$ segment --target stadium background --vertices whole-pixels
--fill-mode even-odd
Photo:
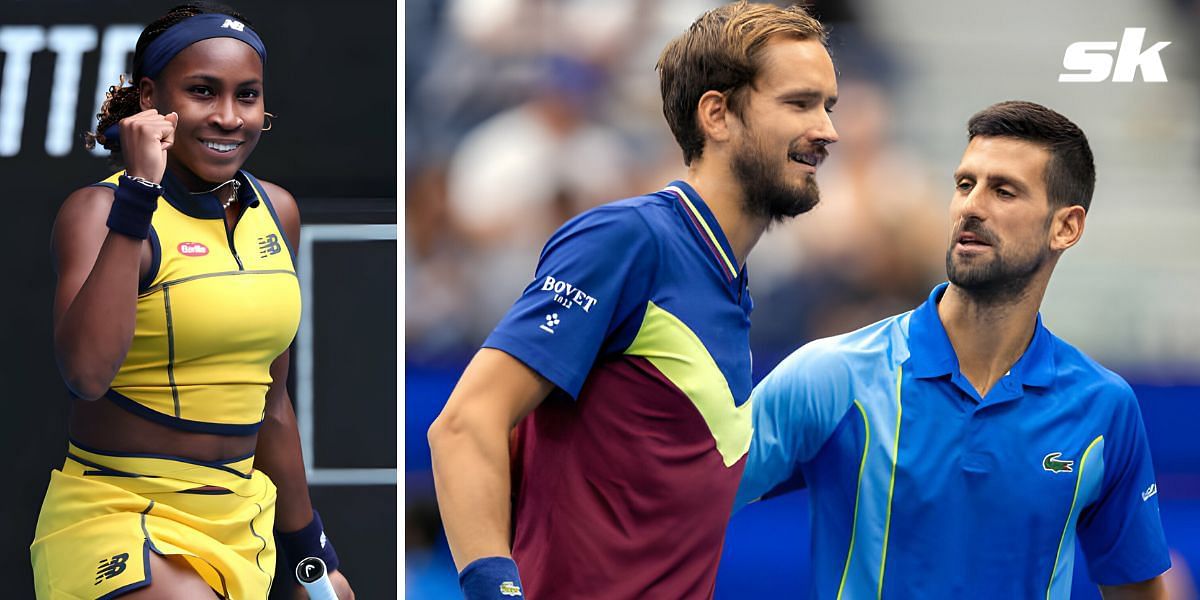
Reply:
[[[917,305],[944,275],[945,213],[969,115],[993,102],[1018,98],[1045,103],[1075,120],[1089,135],[1098,165],[1098,185],[1084,240],[1060,261],[1042,311],[1048,327],[1126,377],[1138,391],[1156,463],[1162,514],[1170,545],[1195,571],[1200,568],[1200,445],[1194,431],[1200,420],[1200,257],[1194,237],[1200,223],[1200,3],[1195,0],[1113,1],[817,1],[815,9],[829,27],[842,98],[832,117],[842,137],[819,174],[824,201],[815,211],[769,233],[751,255],[756,379],[809,338],[844,332]],[[718,4],[710,0],[411,0],[405,3],[405,526],[406,585],[409,598],[454,598],[458,589],[438,521],[425,434],[469,357],[532,276],[540,245],[564,219],[595,204],[655,189],[683,172],[680,154],[663,121],[654,64],[661,47],[704,10]],[[747,508],[731,520],[717,586],[717,598],[802,597],[809,583],[807,494],[801,493]],[[1173,42],[1160,53],[1168,83],[1058,83],[1066,47],[1076,41],[1119,41],[1126,27],[1146,27],[1144,50],[1160,40]],[[1098,598],[1079,559],[1074,598]]]
[[[396,490],[397,357],[396,134],[396,4],[358,0],[340,2],[236,0],[228,2],[254,22],[268,49],[265,96],[267,109],[279,116],[246,166],[259,177],[283,185],[298,199],[311,265],[299,275],[311,288],[305,298],[306,323],[294,350],[291,383],[294,401],[312,398],[311,417],[312,493],[359,598],[397,597]],[[66,447],[67,394],[55,366],[51,343],[51,303],[54,279],[49,251],[51,225],[61,201],[74,189],[110,175],[107,159],[90,154],[81,144],[81,132],[93,127],[97,86],[115,84],[118,71],[98,73],[108,54],[128,69],[123,43],[130,50],[142,27],[177,2],[170,1],[0,0],[0,178],[5,186],[6,210],[0,225],[0,250],[7,268],[0,308],[0,369],[8,390],[0,424],[0,448],[9,478],[0,506],[0,574],[7,598],[33,598],[28,549],[51,468],[61,465]],[[271,598],[285,598],[286,586],[276,585]]]

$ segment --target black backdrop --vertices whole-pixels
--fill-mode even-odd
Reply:
[[[0,423],[0,454],[7,462],[8,486],[0,498],[0,576],[7,582],[5,597],[33,597],[28,550],[50,469],[61,464],[66,442],[67,395],[55,367],[51,344],[52,267],[49,254],[50,227],[62,199],[74,189],[109,175],[108,161],[83,149],[81,133],[94,127],[96,88],[116,82],[117,72],[98,74],[109,27],[122,24],[143,26],[175,3],[167,1],[0,0],[0,208],[0,251],[7,274],[0,286],[0,370],[6,384]],[[266,108],[278,116],[273,130],[265,134],[246,169],[291,191],[298,201],[304,223],[396,223],[396,5],[362,0],[269,2],[227,1],[254,22],[268,49],[265,96]],[[317,413],[318,467],[396,467],[396,254],[393,242],[317,244],[313,258],[314,293],[321,307],[314,315],[314,373]],[[396,598],[396,489],[394,485],[313,486],[312,495],[341,554],[346,572],[361,598]],[[69,152],[47,148],[51,119],[71,121]],[[75,61],[64,48],[95,36],[95,46]],[[24,60],[19,49],[21,38],[45,46]],[[76,86],[68,76],[73,60],[80,70]],[[28,80],[20,77],[23,63],[28,65]],[[278,585],[271,598],[284,597]],[[15,118],[22,131],[13,137]],[[337,443],[353,435],[354,444]]]

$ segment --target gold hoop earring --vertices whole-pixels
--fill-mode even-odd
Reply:
[[[261,129],[264,131],[268,131],[272,129],[274,123],[270,120],[277,117],[270,112],[264,112],[264,115],[267,120],[267,126]]]

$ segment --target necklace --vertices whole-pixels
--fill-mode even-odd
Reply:
[[[234,181],[234,187],[233,191],[230,195],[229,199],[223,202],[222,206],[224,210],[228,210],[231,205],[236,201],[238,189],[240,186],[239,182]]]
[[[222,206],[223,210],[227,210],[237,199],[241,185],[239,181],[235,179],[230,180],[222,183],[208,190],[199,192],[189,192],[193,195],[199,195],[212,193],[226,185],[232,183],[233,185],[229,199],[222,202]]]

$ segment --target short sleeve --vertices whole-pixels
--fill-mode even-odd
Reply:
[[[521,361],[573,397],[577,396],[593,364],[614,334],[646,308],[658,262],[657,242],[634,206],[607,206],[591,210],[568,222],[551,237],[542,251],[534,278],[482,346],[502,350]]]
[[[736,509],[789,485],[798,488],[803,480],[797,470],[800,464],[812,459],[836,429],[853,401],[851,376],[845,360],[840,356],[833,340],[818,340],[801,348],[785,359],[755,387],[750,398],[754,431],[746,465],[735,502]]]
[[[1115,412],[1111,435],[1104,443],[1104,478],[1099,499],[1082,513],[1077,531],[1093,581],[1101,585],[1118,585],[1148,580],[1166,571],[1170,566],[1169,554],[1160,517],[1156,482],[1148,444],[1139,407],[1132,391],[1122,381],[1122,402]]]

